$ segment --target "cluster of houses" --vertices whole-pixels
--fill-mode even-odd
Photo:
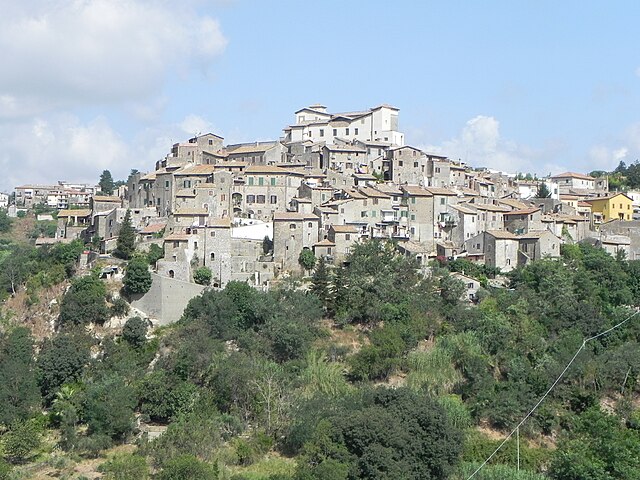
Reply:
[[[295,112],[294,122],[284,128],[282,136],[275,141],[225,145],[223,138],[210,132],[176,144],[151,172],[131,174],[125,187],[113,196],[96,195],[95,187],[61,184],[51,187],[24,186],[16,188],[16,204],[27,207],[39,202],[59,207],[57,239],[64,242],[76,238],[99,239],[104,253],[113,249],[125,213],[129,209],[143,249],[154,243],[164,246],[164,258],[157,263],[158,274],[190,282],[195,269],[204,266],[212,270],[215,286],[223,286],[230,280],[247,281],[259,288],[285,272],[300,271],[298,257],[305,248],[333,263],[343,262],[356,242],[370,238],[395,239],[400,251],[424,263],[437,257],[469,259],[507,272],[534,259],[559,256],[561,243],[591,240],[614,254],[621,250],[630,258],[640,258],[640,221],[637,226],[633,216],[640,206],[640,196],[610,192],[606,177],[594,178],[584,174],[569,172],[539,180],[519,180],[516,176],[478,168],[407,145],[399,128],[398,109],[387,104],[356,112],[329,113],[324,105],[315,104]],[[544,198],[536,197],[542,183],[550,194]]]

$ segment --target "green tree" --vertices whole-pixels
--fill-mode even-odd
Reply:
[[[11,230],[12,222],[11,218],[8,216],[6,210],[2,209],[0,209],[0,233],[5,233],[10,231]]]
[[[115,440],[123,440],[133,430],[134,411],[137,401],[134,388],[126,384],[123,378],[116,376],[111,376],[99,381],[89,383],[84,394],[83,410],[82,417],[87,424],[91,435],[103,435]]]
[[[131,222],[131,213],[128,208],[120,228],[116,244],[116,248],[113,253],[116,256],[123,259],[130,259],[135,251],[135,238],[136,234]]]
[[[149,468],[145,459],[138,455],[126,453],[117,454],[112,458],[99,466],[98,471],[104,473],[104,480],[145,480],[149,478]]]
[[[164,249],[158,245],[154,244],[149,245],[149,250],[146,255],[147,261],[151,266],[155,266],[156,262],[164,257]]]
[[[273,252],[273,241],[268,237],[270,236],[265,236],[262,243],[262,247],[264,255],[268,255]]]
[[[91,323],[103,324],[110,317],[110,312],[106,302],[106,287],[100,280],[92,276],[76,278],[72,283],[71,287],[62,300],[60,308],[59,322],[61,326],[83,325]]]
[[[25,420],[35,413],[40,406],[41,400],[37,385],[32,337],[30,331],[23,327],[18,327],[0,336],[0,424],[9,425],[17,421]]]
[[[551,196],[551,192],[548,188],[545,182],[540,182],[537,189],[536,198],[550,198]]]
[[[577,480],[587,478],[597,480],[618,480],[636,478],[640,478],[640,458],[637,453],[640,449],[640,432],[625,427],[617,416],[604,413],[596,407],[587,411],[580,416],[572,432],[565,435],[554,454],[550,469],[551,478],[558,480]]]
[[[134,257],[127,266],[123,280],[124,291],[129,295],[136,294],[144,294],[150,290],[152,283],[152,278],[147,263],[141,257]]]
[[[162,470],[156,477],[160,480],[217,480],[218,476],[217,468],[201,461],[195,457],[190,455],[182,455],[166,462]]]
[[[43,396],[47,402],[51,402],[62,385],[78,382],[84,370],[90,359],[90,340],[84,334],[77,332],[61,333],[44,342],[37,360],[38,381]]]
[[[186,413],[192,408],[194,403],[197,398],[197,387],[193,384],[175,377],[164,370],[159,370],[147,375],[142,381],[139,391],[139,395],[140,411],[150,417],[152,421],[166,423],[180,413]]]
[[[100,190],[103,194],[108,195],[112,195],[114,190],[114,181],[110,171],[105,169],[100,176],[99,184]]]
[[[330,276],[325,259],[322,255],[318,260],[313,273],[311,281],[312,282],[310,290],[313,293],[321,300],[326,310],[329,310],[333,304],[333,295]]]
[[[309,271],[313,269],[316,263],[316,257],[310,249],[306,248],[299,253],[298,262],[305,271]]]
[[[200,285],[211,285],[212,275],[211,269],[203,265],[194,271],[193,276],[194,282]]]
[[[146,344],[147,338],[146,338],[148,327],[148,323],[140,317],[136,316],[128,319],[123,327],[122,333],[122,337],[130,346],[137,348],[141,347]]]
[[[8,432],[2,436],[2,451],[4,456],[13,463],[22,463],[28,460],[40,446],[42,442],[42,428],[34,419],[13,423]]]

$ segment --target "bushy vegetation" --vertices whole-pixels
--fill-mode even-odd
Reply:
[[[483,299],[475,306],[462,301],[465,286],[448,274],[452,270],[487,279],[499,273],[462,261],[436,263],[426,278],[412,258],[399,255],[391,243],[372,241],[356,245],[344,266],[332,266],[319,259],[313,266],[308,290],[284,286],[265,293],[232,281],[221,291],[208,290],[191,300],[178,324],[151,332],[143,318],[128,318],[120,334],[88,335],[87,325],[100,325],[110,313],[103,284],[91,276],[74,279],[60,306],[59,330],[53,337],[37,343],[25,327],[10,328],[0,334],[0,439],[3,459],[0,472],[34,460],[43,451],[42,443],[55,441],[58,448],[78,458],[101,455],[112,445],[136,443],[136,452],[110,455],[99,468],[106,478],[248,478],[303,480],[320,479],[465,479],[483,462],[552,384],[585,340],[625,319],[640,302],[640,263],[613,257],[587,244],[564,246],[561,260],[539,260],[510,273],[510,289],[492,289],[486,281]],[[516,440],[510,439],[475,478],[530,480],[624,479],[640,477],[640,412],[636,406],[640,389],[640,321],[634,321],[589,342],[543,404],[520,429],[520,470],[516,469]],[[67,252],[53,250],[55,262],[25,249],[21,258],[67,278]],[[269,473],[253,474],[276,455],[290,466]],[[139,425],[166,425],[166,432],[155,440],[147,440]],[[40,277],[28,265],[23,280]]]

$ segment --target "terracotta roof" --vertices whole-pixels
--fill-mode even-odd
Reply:
[[[94,202],[100,202],[121,203],[121,199],[119,197],[113,196],[94,196],[93,198]]]
[[[237,146],[225,147],[229,155],[240,154],[259,153],[263,153],[277,146],[277,142],[269,142],[271,143],[253,144],[245,144]]]
[[[490,235],[491,235],[497,239],[517,239],[516,235],[510,232],[502,230],[489,230],[485,232]]]
[[[425,187],[427,191],[434,195],[455,196],[457,196],[455,192],[451,190],[446,188],[432,187]]]
[[[358,230],[355,226],[351,225],[331,225],[329,229],[333,229],[336,233],[356,233],[359,231]]]
[[[291,175],[295,175],[304,176],[304,173],[299,171],[291,170],[270,165],[251,165],[245,169],[244,174],[270,174]]]
[[[597,197],[586,199],[584,201],[589,203],[594,202],[600,200],[607,200],[612,199],[619,196],[623,196],[627,198],[629,200],[633,201],[633,199],[625,194],[621,192],[616,192],[605,196]]]
[[[477,215],[478,212],[466,205],[462,204],[459,204],[455,205],[451,205],[450,207],[462,213],[467,214],[472,214]]]
[[[313,246],[335,246],[335,243],[327,239],[324,239],[314,244]]]
[[[91,215],[92,211],[89,209],[72,209],[70,210],[60,210],[57,215],[58,218],[71,217],[87,217]]]
[[[139,181],[155,180],[156,178],[156,172],[152,172],[150,173],[149,173],[140,177]]]
[[[188,241],[191,237],[191,235],[186,234],[174,233],[169,235],[164,238],[164,241]]]
[[[379,191],[376,189],[369,187],[360,187],[360,192],[369,197],[382,198],[388,198],[391,196],[390,195]]]
[[[496,212],[501,212],[503,213],[512,211],[508,207],[490,204],[480,204],[482,203],[476,204],[474,202],[473,206],[474,206],[479,210],[491,211]]]
[[[182,168],[173,174],[177,176],[200,175],[211,175],[214,171],[215,168],[214,165],[190,165]]]
[[[524,209],[509,211],[511,212],[506,212],[503,214],[504,216],[519,215],[528,215],[540,211],[540,208],[534,207],[530,208]]]
[[[144,234],[153,234],[158,233],[163,230],[166,226],[166,221],[165,223],[153,224],[148,225],[141,229],[139,233]]]
[[[578,173],[572,172],[563,172],[565,173],[558,174],[551,177],[552,179],[561,178],[568,178],[566,177],[588,180],[595,180],[595,178],[590,176]]]
[[[408,186],[402,186],[401,189],[405,192],[411,196],[423,196],[428,197],[432,196],[432,193],[426,189],[422,187],[416,186],[410,186],[406,185]]]

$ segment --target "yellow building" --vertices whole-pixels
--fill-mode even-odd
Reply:
[[[584,200],[591,205],[592,213],[594,216],[601,216],[603,222],[614,220],[632,221],[633,215],[633,200],[624,193],[616,193],[608,196]]]

